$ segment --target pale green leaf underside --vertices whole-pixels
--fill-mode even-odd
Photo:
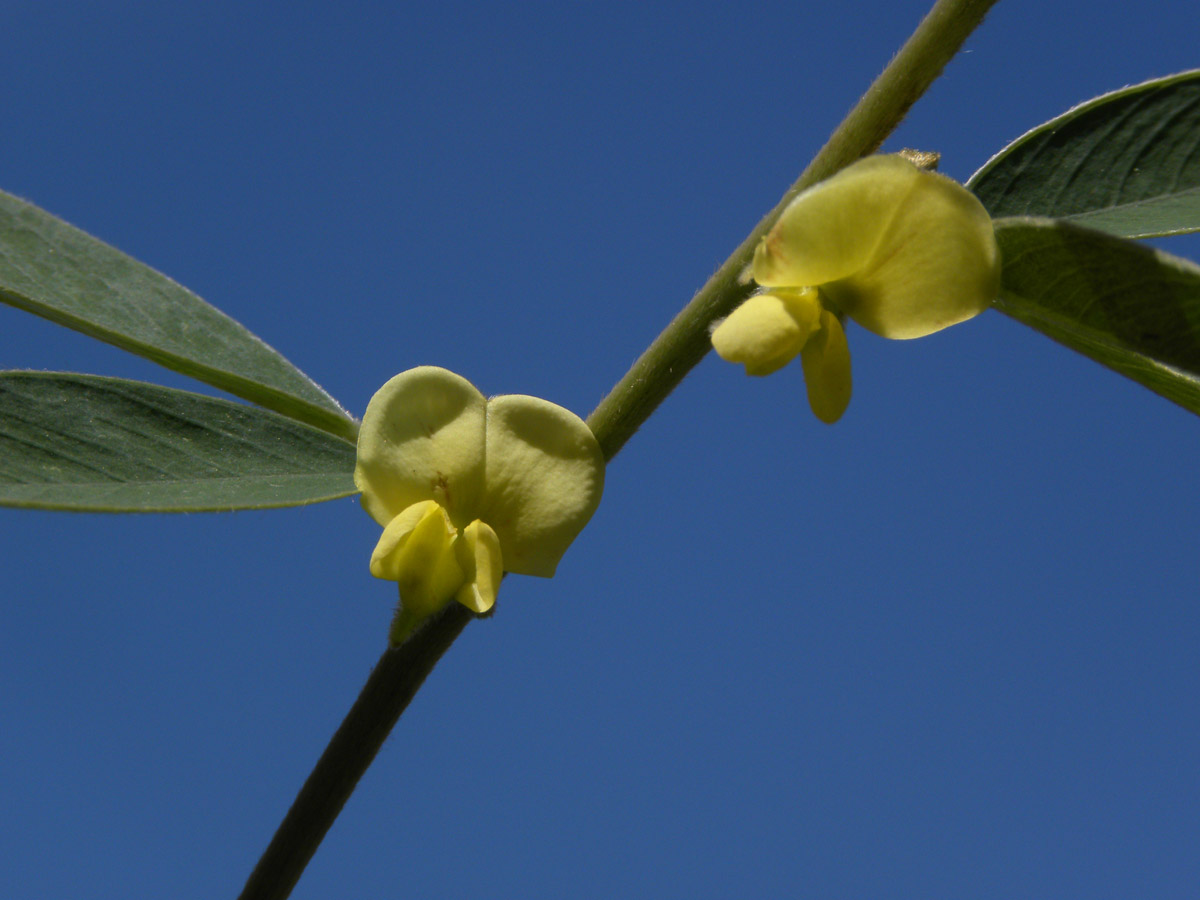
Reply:
[[[1008,218],[994,223],[1003,258],[1002,294],[995,306],[1001,311],[1155,391],[1192,412],[1200,415],[1200,266],[1152,248],[1068,223],[1034,218]]]
[[[996,154],[967,182],[993,217],[1036,216],[1066,219],[1087,227],[1130,239],[1200,231],[1200,69],[1133,86],[1095,98],[1030,131]]]
[[[244,327],[169,278],[32,205],[0,191],[0,300],[147,358],[162,365],[283,414],[353,440],[356,424],[320,387]]]
[[[319,502],[353,494],[354,444],[273,412],[225,400],[134,381],[68,373],[0,371],[0,506],[103,512],[185,512],[281,507]]]

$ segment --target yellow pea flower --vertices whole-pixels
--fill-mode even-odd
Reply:
[[[753,279],[769,291],[750,297],[712,331],[712,344],[722,359],[743,364],[749,375],[768,375],[800,354],[811,408],[823,422],[834,423],[846,409],[851,395],[850,356],[841,320],[847,316],[866,329],[887,338],[904,339],[924,336],[977,315],[989,306],[999,292],[999,254],[990,217],[975,196],[950,178],[921,169],[897,155],[866,157],[796,196],[756,249],[752,267]]]
[[[604,459],[594,436],[583,420],[553,403],[531,396],[505,395],[487,399],[465,379],[440,367],[413,368],[390,379],[370,400],[360,428],[355,478],[365,510],[385,529],[369,562],[372,575],[399,583],[400,603],[389,636],[395,647],[424,619],[454,599],[478,613],[492,608],[503,572],[552,577],[560,559],[599,505],[604,481]]]

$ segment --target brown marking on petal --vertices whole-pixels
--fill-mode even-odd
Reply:
[[[779,245],[781,241],[781,237],[774,228],[763,239],[763,244],[765,245],[767,253],[772,256],[777,258],[780,254]]]
[[[445,474],[439,471],[436,476],[432,486],[432,490],[439,503],[444,507],[448,508],[450,503],[451,497],[450,485]]]

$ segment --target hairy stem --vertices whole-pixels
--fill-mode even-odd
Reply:
[[[943,69],[997,0],[938,0],[927,16],[784,196],[618,382],[587,420],[607,459],[611,460],[655,409],[709,350],[709,325],[731,312],[752,290],[743,275],[758,242],[795,194],[877,149]],[[242,900],[282,900],[287,897],[349,796],[417,689],[473,615],[453,602],[414,633],[401,647],[384,652],[351,710],[314,769],[240,895]]]

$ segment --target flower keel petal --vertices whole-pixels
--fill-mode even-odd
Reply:
[[[484,522],[477,520],[466,527],[455,547],[459,563],[463,571],[466,582],[455,595],[455,600],[477,613],[485,613],[494,605],[503,571],[502,553],[499,539],[494,530]]]
[[[843,327],[837,317],[827,310],[821,312],[821,331],[810,340],[801,353],[801,358],[810,406],[816,417],[827,424],[833,424],[842,416],[849,404],[852,388],[850,355]]]

